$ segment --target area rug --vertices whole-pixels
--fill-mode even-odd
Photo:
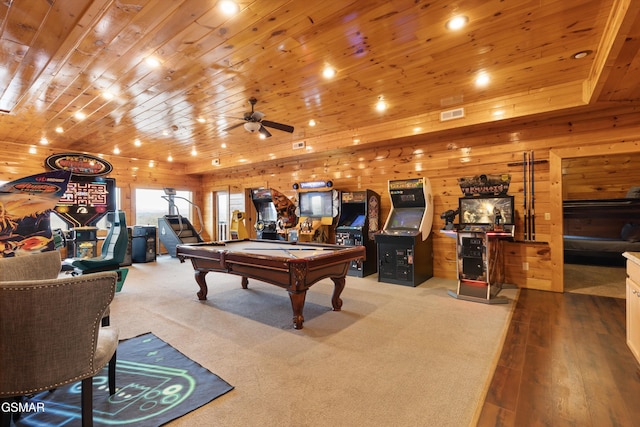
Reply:
[[[141,427],[157,427],[182,416],[208,403],[233,389],[231,385],[190,359],[152,333],[148,333],[120,342],[117,351],[116,380],[117,392],[111,397],[108,393],[108,378],[106,368],[93,379],[94,426],[116,426],[121,425]],[[80,425],[80,396],[81,391],[80,382],[59,388],[52,392],[46,392],[35,395],[28,401],[34,403],[33,407],[41,410],[25,414],[18,420],[17,426],[71,426]]]

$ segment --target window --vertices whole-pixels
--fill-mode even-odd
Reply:
[[[136,189],[135,196],[136,205],[135,208],[136,214],[135,225],[157,225],[157,219],[169,214],[169,202],[164,190],[146,189]],[[191,222],[191,203],[192,193],[189,191],[176,191],[176,195],[173,196],[176,209],[176,213],[190,220]]]

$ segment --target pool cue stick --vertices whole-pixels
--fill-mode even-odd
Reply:
[[[527,206],[528,208],[527,199],[527,153],[523,151],[523,192],[524,200],[523,204],[524,226],[524,240],[528,240],[528,225]]]
[[[531,240],[535,240],[535,194],[534,185],[535,181],[534,172],[534,152],[535,151],[531,150],[530,155],[530,160],[531,164],[530,169],[530,183],[531,187],[530,202],[531,209],[530,218],[531,223],[530,230]]]

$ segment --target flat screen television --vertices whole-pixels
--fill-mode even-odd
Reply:
[[[498,210],[502,218],[502,224],[514,224],[514,196],[482,196],[478,197],[464,197],[459,199],[459,220],[460,224],[473,224],[484,225],[495,224],[495,214]]]
[[[422,219],[424,215],[424,208],[396,208],[391,213],[387,225],[387,230],[419,230]]]
[[[304,192],[299,194],[299,209],[301,217],[333,217],[333,191],[323,191],[321,192]]]

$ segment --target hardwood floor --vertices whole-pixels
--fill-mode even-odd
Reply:
[[[625,299],[569,293],[557,293],[522,289],[517,302],[501,354],[477,426],[573,426],[588,427],[640,425],[640,372],[637,364],[626,344]]]

